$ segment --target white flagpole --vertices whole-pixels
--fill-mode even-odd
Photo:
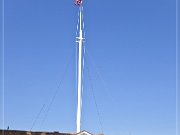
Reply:
[[[82,22],[82,6],[79,7],[80,12],[79,19],[79,37],[77,37],[78,41],[77,40],[78,44],[78,83],[77,81],[78,85],[78,90],[77,105],[77,131],[75,132],[79,133],[81,130],[81,109],[82,105],[81,107],[82,103],[82,56],[83,50],[82,52],[83,48],[82,50],[83,46],[83,37]]]

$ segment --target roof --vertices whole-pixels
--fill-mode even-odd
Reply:
[[[94,135],[86,131],[82,131],[76,134],[77,135]]]
[[[66,133],[52,132],[36,132],[28,131],[14,130],[0,130],[0,135],[77,135],[74,133]]]
[[[94,135],[86,131],[82,131],[78,133],[66,133],[52,132],[40,132],[28,131],[14,130],[0,130],[0,135]]]

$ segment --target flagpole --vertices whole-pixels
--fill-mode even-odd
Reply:
[[[82,71],[83,73],[82,68],[82,60],[83,50],[82,52],[83,48],[83,37],[82,22],[82,5],[80,5],[79,8],[79,13],[80,11],[79,18],[79,36],[77,37],[77,41],[76,41],[78,44],[78,62],[77,60],[78,64],[78,79],[77,86],[78,84],[77,89],[78,93],[77,98],[77,124],[76,122],[77,127],[76,131],[78,134],[81,130],[81,112],[82,108],[81,110],[82,106]]]

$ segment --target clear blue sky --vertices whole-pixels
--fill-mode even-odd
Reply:
[[[84,16],[86,36],[86,40],[85,44],[87,52],[85,57],[84,88],[82,124],[82,128],[93,133],[98,133],[102,131],[101,126],[105,135],[175,135],[176,83],[176,74],[175,70],[176,64],[175,54],[176,50],[176,28],[175,21],[176,17],[175,0],[115,0],[111,1],[105,0],[84,0]],[[76,48],[75,42],[78,8],[73,4],[73,0],[5,0],[5,124],[5,128],[10,125],[10,129],[29,130],[32,126],[33,122],[43,105],[45,105],[32,130],[68,132],[74,132],[76,129],[76,72],[75,54]],[[46,113],[52,97],[57,89],[58,93],[48,113],[46,120],[41,124]],[[99,115],[98,115],[91,88],[91,82],[98,107]],[[62,84],[58,89],[59,81],[62,80]],[[99,117],[100,115],[101,124],[99,124]],[[87,74],[90,74],[90,79]],[[0,123],[1,128],[3,123]]]

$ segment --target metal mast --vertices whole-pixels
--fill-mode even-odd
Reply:
[[[83,54],[83,30],[82,23],[83,25],[82,12],[82,0],[76,0],[75,3],[78,7],[79,5],[79,33],[78,37],[75,38],[78,40],[76,40],[78,47],[78,59],[77,63],[78,67],[78,76],[77,89],[78,93],[77,98],[77,121],[76,125],[77,127],[76,131],[78,134],[81,130],[81,116],[82,100],[82,81],[83,65],[82,66],[83,60],[82,58]]]

